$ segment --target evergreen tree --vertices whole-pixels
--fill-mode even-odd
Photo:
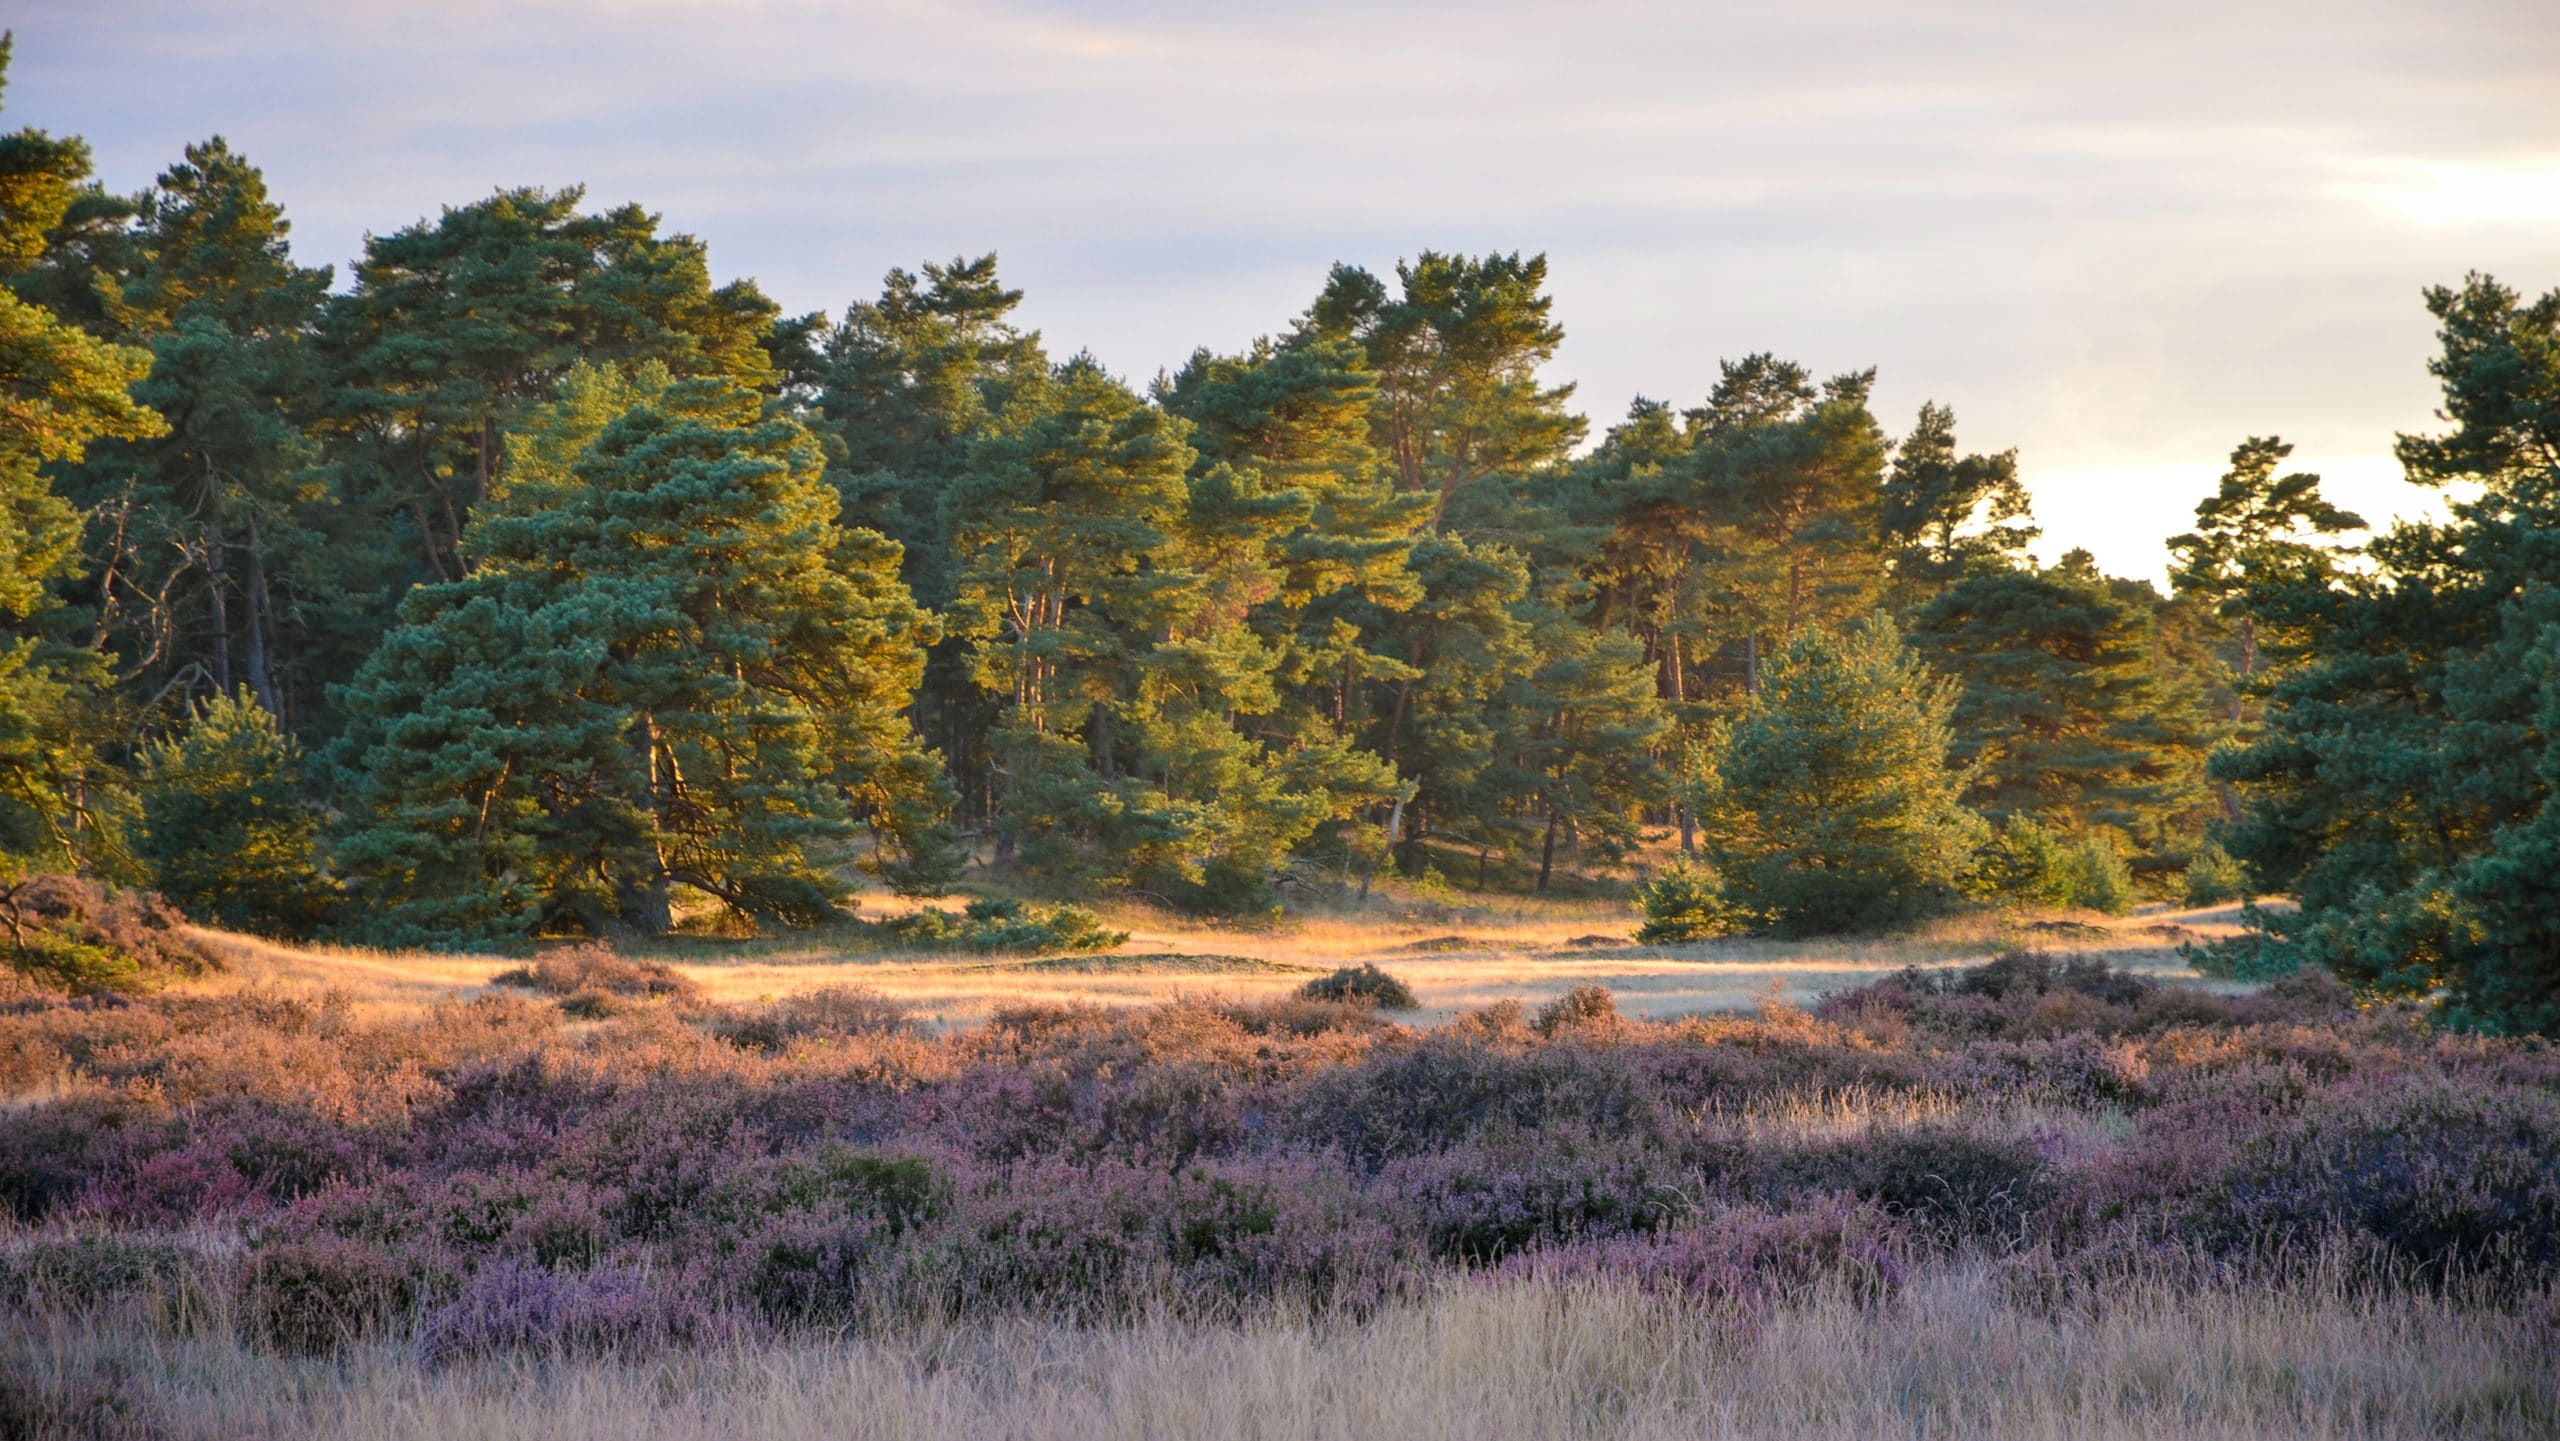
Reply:
[[[1913,589],[1942,586],[1981,564],[2012,570],[2025,560],[2025,549],[2039,533],[2032,520],[2030,501],[2017,472],[2015,449],[1993,455],[1959,455],[1952,409],[1932,403],[1924,404],[1912,431],[1897,448],[1891,471],[1882,485],[1880,528],[1892,556],[1895,578]]]
[[[2208,607],[2231,633],[2236,653],[2232,663],[2239,683],[2232,701],[2231,721],[2236,724],[2245,718],[2245,693],[2260,669],[2259,622],[2247,600],[2251,584],[2325,586],[2341,558],[2355,552],[2331,538],[2366,528],[2361,517],[2330,504],[2320,493],[2320,477],[2307,473],[2275,474],[2294,447],[2275,437],[2252,437],[2236,448],[2216,493],[2196,507],[2197,529],[2166,542],[2175,559],[2171,579],[2178,594]]]
[[[763,340],[777,310],[750,282],[711,287],[702,243],[686,235],[659,236],[657,218],[634,206],[582,215],[581,189],[510,189],[384,236],[369,237],[350,292],[329,305],[325,332],[337,391],[337,460],[343,493],[381,525],[404,527],[415,573],[446,579],[462,574],[459,541],[473,509],[500,484],[507,434],[528,412],[551,401],[553,385],[575,363],[664,363],[681,376],[725,376],[758,388],[779,383]]]
[[[1913,644],[1963,687],[1955,719],[1961,758],[1973,771],[1967,801],[1998,822],[2024,814],[2073,836],[2101,827],[2121,832],[2138,846],[2156,852],[2173,848],[2173,830],[2194,825],[2203,756],[2210,738],[2199,693],[2163,668],[2148,607],[2099,575],[2087,553],[2075,551],[2049,570],[1980,571],[1955,583],[1912,617]]]
[[[2289,637],[2268,690],[2264,733],[2217,766],[2239,789],[2245,814],[2228,841],[2261,889],[2290,893],[2299,910],[2265,917],[2273,964],[2320,963],[2375,993],[2438,997],[2455,1020],[2510,1031],[2560,1031],[2560,827],[2551,802],[2560,785],[2560,605],[2552,578],[2560,575],[2560,290],[2528,303],[2492,279],[2474,274],[2461,288],[2428,291],[2442,349],[2429,368],[2442,385],[2449,433],[2399,438],[2399,457],[2413,482],[2478,486],[2477,497],[2451,500],[2448,521],[2400,523],[2370,544],[2370,570],[2334,574],[2278,559],[2245,600],[2266,631]]]
[[[1193,480],[1183,421],[1144,402],[1085,357],[1061,366],[1049,390],[1051,409],[980,449],[977,468],[947,492],[960,575],[958,615],[973,642],[973,673],[1004,711],[993,741],[1001,772],[998,859],[1020,858],[1051,882],[1136,886],[1203,908],[1230,910],[1263,906],[1270,874],[1316,827],[1386,786],[1385,771],[1336,739],[1252,735],[1244,726],[1277,710],[1279,653],[1250,622],[1286,585],[1286,542],[1314,512],[1305,490],[1268,488],[1256,473],[1221,465]]]
[[[1878,615],[1841,634],[1818,627],[1804,629],[1768,670],[1746,713],[1723,734],[1697,801],[1703,824],[1702,847],[1735,903],[1785,934],[1868,931],[1951,910],[1988,828],[1960,799],[1966,775],[1949,761],[1956,690],[1910,656],[1890,622]]]
[[[7,632],[0,642],[0,860],[29,859],[44,864],[77,864],[100,839],[88,830],[95,794],[106,780],[97,749],[104,730],[104,666],[60,606],[56,587],[79,569],[79,513],[50,485],[45,467],[78,462],[94,442],[156,435],[164,422],[131,394],[149,364],[147,354],[100,340],[19,295],[16,282],[39,276],[54,236],[86,190],[89,156],[83,142],[24,128],[0,137],[0,282],[0,383],[0,625]],[[0,84],[4,84],[9,40],[0,36]]]
[[[1573,387],[1541,387],[1536,373],[1562,340],[1562,330],[1551,321],[1545,256],[1487,255],[1480,259],[1425,251],[1412,262],[1398,262],[1396,294],[1365,269],[1338,265],[1299,328],[1306,339],[1354,341],[1379,380],[1372,420],[1372,440],[1393,466],[1401,488],[1433,495],[1435,524],[1463,490],[1490,476],[1521,473],[1561,460],[1583,434],[1583,421],[1565,409]]]
[[[740,912],[805,923],[826,916],[844,892],[832,866],[867,818],[891,862],[947,874],[939,775],[903,718],[931,627],[896,579],[896,549],[874,533],[840,529],[815,442],[794,422],[761,418],[758,397],[732,380],[670,381],[606,426],[573,462],[574,486],[544,486],[517,505],[491,506],[469,533],[470,575],[413,590],[393,631],[343,698],[352,723],[334,751],[350,801],[339,851],[366,934],[393,944],[507,944],[542,928],[666,930],[679,884]]]
[[[329,918],[335,887],[320,874],[317,861],[318,818],[301,796],[303,752],[245,689],[201,703],[175,734],[144,748],[139,777],[140,825],[135,849],[153,888],[194,919],[223,927],[294,937],[309,935]]]
[[[308,342],[330,274],[291,263],[282,209],[269,199],[261,174],[217,138],[189,149],[141,200],[134,240],[139,266],[116,307],[128,339],[152,350],[151,372],[135,392],[170,421],[168,435],[99,449],[65,481],[90,514],[97,573],[87,600],[122,669],[157,696],[222,695],[244,683],[270,713],[285,714],[301,673],[298,643],[342,594],[323,532],[327,495],[303,427],[317,409],[319,379]]]

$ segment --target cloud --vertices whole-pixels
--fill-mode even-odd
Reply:
[[[1423,247],[1546,250],[1568,339],[1557,365],[1602,429],[1635,393],[1694,400],[1723,356],[1773,348],[1825,371],[1880,365],[1879,404],[1897,425],[1926,397],[1954,404],[1968,445],[2019,448],[2054,522],[2121,567],[2156,572],[2155,506],[2088,504],[2077,476],[2141,472],[2189,505],[2239,437],[2278,430],[2313,455],[2381,457],[2393,431],[2428,424],[2430,326],[2417,291],[2481,267],[2534,291],[2560,284],[2560,15],[2543,0],[2336,0],[2081,7],[1929,0],[1784,6],[1486,0],[1386,5],[1028,0],[557,0],[541,5],[261,0],[188,8],[141,0],[47,0],[21,20],[11,118],[90,136],[113,183],[140,185],[187,141],[219,129],[268,169],[306,255],[343,262],[362,239],[505,184],[587,182],[596,201],[640,200],[709,242],[717,270],[753,274],[792,308],[838,308],[892,266],[995,247],[1056,350],[1090,349],[1136,376],[1286,325],[1336,259],[1382,267]]]

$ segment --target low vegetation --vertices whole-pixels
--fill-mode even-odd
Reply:
[[[1654,1022],[1621,1014],[1604,988],[1573,989],[1531,1015],[1509,1002],[1425,1031],[1387,1023],[1360,968],[1320,995],[1244,1004],[1199,997],[1144,1009],[1015,1006],[986,1026],[931,1033],[875,994],[835,989],[745,1007],[704,1003],[640,965],[582,952],[527,968],[537,995],[612,998],[584,1018],[514,988],[371,1020],[319,1002],[178,991],[120,1002],[24,1000],[0,1016],[0,1083],[22,1100],[0,1114],[0,1284],[21,1324],[0,1332],[17,1415],[89,1416],[97,1366],[140,1367],[116,1393],[138,1434],[184,1434],[211,1364],[253,1394],[283,1386],[294,1356],[340,1357],[339,1386],[510,1392],[507,1365],[681,1366],[691,1404],[726,1405],[735,1365],[792,1365],[805,1336],[846,1335],[891,1358],[959,1321],[1141,1337],[1173,1316],[1268,1337],[1323,1317],[1389,1329],[1512,1306],[1559,1318],[1672,1303],[1672,1327],[1724,1326],[1746,1352],[1765,1326],[1848,1326],[1879,1346],[1956,1295],[2029,1328],[2151,1305],[2199,1334],[2218,1317],[2339,1306],[2345,1266],[2394,1357],[2456,1338],[2514,1358],[2560,1277],[2560,1068],[2540,1045],[2437,1033],[2410,1011],[2362,1008],[2312,973],[2228,997],[2025,951],[1974,969],[1904,972],[1800,1008]],[[2548,1376],[2451,1402],[2474,1434],[2525,1434],[2559,1414]],[[2304,1396],[2233,1376],[2219,1405],[2290,1416]],[[84,1326],[162,1342],[57,1354]],[[1657,1380],[1628,1404],[1694,1407],[1698,1394]]]

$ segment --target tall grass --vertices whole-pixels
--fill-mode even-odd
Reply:
[[[513,1357],[430,1371],[408,1347],[377,1343],[324,1362],[263,1353],[218,1322],[184,1335],[135,1322],[128,1311],[17,1319],[0,1338],[0,1369],[26,1417],[43,1405],[138,1435],[373,1441],[673,1441],[677,1438],[1012,1438],[1069,1441],[1184,1437],[1485,1441],[1726,1436],[1863,1441],[1892,1437],[2145,1438],[2532,1438],[2560,1429],[2560,1371],[2550,1366],[2550,1318],[2370,1283],[2344,1255],[2275,1287],[2140,1278],[2056,1304],[1992,1261],[1948,1260],[1917,1273],[1890,1307],[1821,1287],[1751,1317],[1621,1285],[1535,1278],[1449,1283],[1358,1324],[1323,1324],[1281,1313],[1205,1328],[1159,1317],[1099,1330],[1020,1320],[920,1323],[890,1335],[813,1335],[634,1357]]]

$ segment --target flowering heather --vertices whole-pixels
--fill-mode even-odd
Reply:
[[[298,1354],[398,1339],[435,1367],[506,1352],[595,1355],[953,1314],[1095,1319],[1283,1311],[1361,1315],[1489,1271],[1620,1284],[1747,1312],[1814,1289],[1875,1300],[1918,1265],[1972,1256],[2026,1287],[2069,1288],[2155,1262],[2272,1279],[2347,1244],[2419,1284],[2545,1298],[2560,1263],[2560,1059],[2539,1044],[2446,1034],[2305,980],[2235,999],[2023,955],[1968,972],[1903,975],[1799,1009],[1647,1022],[1581,993],[1529,1020],[1515,1004],[1415,1030],[1358,1003],[1189,999],[1147,1009],[1017,1006],[980,1028],[928,1035],[874,996],[833,992],[751,1007],[643,1004],[575,1024],[551,1003],[497,995],[387,1019],[249,995],[20,1004],[0,1014],[0,1044],[26,1093],[0,1115],[0,1201],[20,1228],[2,1280],[43,1307],[166,1282],[219,1290],[256,1344]]]

